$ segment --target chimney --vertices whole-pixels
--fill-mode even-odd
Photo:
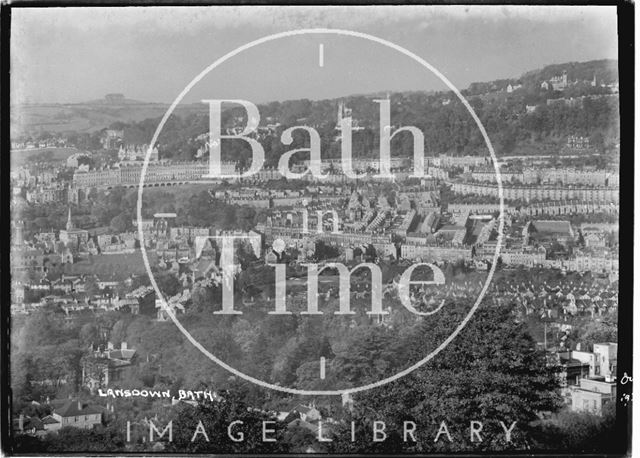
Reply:
[[[127,348],[127,342],[121,342],[121,350],[127,350],[128,346]]]
[[[82,403],[79,399],[77,402],[78,410],[82,411]]]
[[[19,431],[22,432],[24,427],[24,415],[21,413],[19,416],[18,425]]]
[[[581,344],[579,341],[576,345],[576,351],[581,351]]]

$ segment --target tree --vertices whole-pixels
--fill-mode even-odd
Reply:
[[[131,224],[131,220],[130,215],[126,212],[122,212],[116,216],[111,219],[110,224],[111,229],[116,233],[121,233],[125,232],[130,229]]]
[[[253,262],[257,260],[254,252],[252,248],[249,244],[243,243],[236,247],[235,255],[237,258],[242,269],[247,269],[249,265]]]
[[[384,327],[357,327],[347,340],[339,345],[334,345],[334,350],[336,357],[332,365],[335,372],[339,373],[342,380],[348,382],[352,387],[373,382],[381,379],[389,375],[397,360],[397,356],[394,352],[393,342],[395,337],[395,332]]]
[[[112,287],[106,286],[101,289],[98,283],[99,277],[97,273],[87,277],[85,283],[85,288],[86,294],[89,300],[93,299],[93,295],[99,295],[110,294],[112,291]]]
[[[588,349],[593,349],[593,344],[607,342],[618,342],[618,333],[617,322],[610,316],[608,320],[606,316],[601,320],[591,321],[587,322],[581,333],[580,342],[585,343]]]
[[[166,450],[170,453],[237,453],[248,454],[283,453],[287,452],[289,447],[284,440],[284,433],[286,425],[279,423],[270,415],[251,409],[244,401],[244,395],[242,391],[233,390],[222,393],[223,400],[219,402],[206,402],[195,407],[184,405],[177,408],[174,423],[174,435],[173,442],[167,444]],[[276,439],[276,442],[263,442],[262,437],[263,421],[272,421],[273,425],[266,427],[270,429],[275,429],[275,433],[268,435]],[[242,431],[244,438],[243,442],[233,442],[228,435],[228,425],[234,421],[242,421],[232,431],[235,437]],[[208,442],[202,434],[198,434],[195,441],[191,441],[200,421],[208,437]]]
[[[190,308],[190,312],[200,313],[203,312],[213,312],[215,304],[220,303],[221,301],[221,289],[213,285],[200,282],[195,285],[192,290],[191,295],[192,306]]]
[[[244,231],[248,231],[254,227],[254,221],[256,214],[255,208],[250,207],[242,207],[237,210],[235,216],[237,225]]]
[[[160,272],[155,275],[156,282],[161,291],[168,297],[173,296],[177,294],[181,291],[182,286],[179,280],[175,275],[170,272]]]
[[[255,341],[259,334],[259,329],[255,326],[245,319],[238,319],[233,324],[232,328],[234,339],[242,351],[246,354],[251,350],[252,344]]]
[[[36,398],[35,388],[32,383],[35,367],[31,355],[24,353],[18,353],[12,352],[11,365],[11,385],[13,389],[13,398],[17,408],[21,402],[25,403],[29,403]]]
[[[335,247],[331,246],[322,241],[317,241],[315,251],[315,256],[318,260],[331,259],[335,258],[339,256],[339,250]]]
[[[108,427],[99,426],[99,427],[89,430],[71,427],[62,427],[56,434],[52,433],[48,434],[44,439],[38,441],[22,440],[18,441],[15,445],[17,451],[24,453],[50,453],[57,454],[61,452],[78,452],[82,453],[109,452],[113,452],[124,449],[125,441],[123,433]]]
[[[110,340],[114,345],[118,345],[122,342],[126,341],[127,332],[127,328],[129,324],[130,320],[121,319],[114,325],[111,331],[110,336]]]
[[[321,447],[317,440],[317,436],[312,433],[309,429],[299,426],[293,426],[288,428],[284,434],[284,440],[289,446],[289,453],[301,454],[306,453],[311,447],[315,452],[319,452],[323,451],[323,447]]]
[[[42,346],[59,344],[64,342],[67,337],[60,319],[52,313],[44,311],[39,311],[29,316],[24,327],[21,340],[26,343],[32,348],[36,348]]]
[[[479,308],[473,318],[456,338],[440,353],[418,370],[394,383],[355,397],[356,411],[347,418],[356,421],[361,428],[375,420],[383,419],[389,424],[402,425],[404,421],[413,421],[421,425],[439,425],[444,418],[450,431],[468,431],[470,419],[483,419],[483,443],[471,443],[467,434],[457,434],[453,443],[443,441],[433,444],[434,436],[421,436],[417,443],[399,444],[400,449],[422,453],[443,451],[521,449],[532,441],[532,424],[540,411],[556,411],[561,404],[558,392],[557,368],[548,366],[543,351],[537,350],[534,339],[527,333],[524,323],[516,323],[510,309],[503,307]],[[394,353],[407,365],[422,357],[446,338],[468,309],[448,304],[448,314],[436,314],[433,320],[423,320],[399,335]],[[336,451],[355,450],[348,431],[341,431],[333,445]],[[372,445],[368,437],[362,439],[355,448],[358,452],[379,451],[382,445]],[[517,426],[512,435],[512,443],[504,443],[504,433],[498,421],[504,421],[507,427],[516,420]]]
[[[574,451],[582,453],[620,453],[615,449],[624,445],[620,442],[613,440],[616,436],[616,414],[615,401],[604,405],[601,415],[589,412],[580,412],[564,411],[559,414],[556,421],[543,423],[538,430],[534,430],[533,438],[535,445],[542,449],[548,449],[570,451]]]
[[[79,332],[80,340],[85,347],[87,347],[92,344],[98,344],[100,339],[99,328],[93,323],[89,322],[82,325]]]

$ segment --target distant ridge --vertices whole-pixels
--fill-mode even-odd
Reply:
[[[614,59],[602,59],[583,62],[571,62],[560,64],[552,64],[539,69],[529,71],[520,76],[523,81],[531,80],[537,83],[548,80],[566,70],[570,80],[590,80],[595,76],[598,81],[605,83],[612,83],[618,81],[618,61]]]
[[[563,71],[567,71],[567,77],[569,81],[590,81],[595,77],[598,83],[610,84],[618,81],[618,61],[614,59],[601,59],[583,62],[571,62],[556,64],[551,64],[539,69],[530,70],[524,73],[519,77],[515,77],[482,82],[472,82],[467,90],[471,93],[475,93],[484,91],[492,87],[504,87],[510,83],[519,83],[525,86],[538,86],[544,81],[548,81],[557,76],[561,75]]]
[[[145,102],[133,99],[129,99],[124,96],[124,94],[118,93],[107,94],[103,99],[98,99],[82,103],[78,103],[75,105],[98,105],[115,106],[138,105],[169,105],[164,103],[152,102]]]
[[[111,93],[100,99],[76,103],[18,103],[11,114],[11,124],[12,136],[41,131],[58,132],[74,131],[79,132],[92,132],[103,129],[115,122],[133,123],[162,117],[171,104],[159,102],[148,102],[127,98],[123,93]],[[618,82],[618,61],[613,59],[601,59],[584,62],[572,62],[548,65],[540,69],[530,70],[517,77],[489,81],[471,83],[467,89],[460,88],[464,96],[473,96],[503,90],[508,84],[521,83],[528,92],[535,92],[541,83],[559,75],[566,70],[569,81],[590,81],[595,77],[599,85]],[[333,105],[336,100],[365,99],[385,97],[387,93],[401,94],[405,97],[421,98],[447,92],[420,91],[416,90],[394,91],[379,90],[365,94],[355,94],[312,102],[316,105],[326,105],[326,111],[333,113],[335,109]],[[187,115],[195,113],[207,113],[207,107],[201,103],[178,104],[175,111],[176,115]],[[275,105],[283,104],[304,106],[309,100],[297,101],[274,101]],[[360,112],[361,117],[369,118],[376,113]],[[268,106],[269,102],[261,105]]]

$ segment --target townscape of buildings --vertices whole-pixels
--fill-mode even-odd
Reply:
[[[392,159],[393,180],[365,177],[355,182],[341,173],[339,159],[322,161],[328,177],[287,186],[276,169],[264,169],[249,178],[210,184],[210,198],[237,207],[250,207],[264,211],[265,219],[247,232],[239,229],[225,233],[215,228],[178,225],[176,213],[160,213],[132,224],[144,234],[142,242],[138,231],[121,232],[73,227],[72,212],[92,191],[138,186],[148,145],[121,145],[122,131],[106,130],[103,140],[104,148],[118,150],[118,161],[95,170],[85,165],[79,154],[69,157],[64,167],[25,166],[10,171],[14,200],[24,199],[31,206],[63,203],[69,206],[67,225],[44,232],[28,232],[22,220],[12,222],[12,314],[24,316],[44,307],[59,307],[71,321],[78,312],[89,310],[97,313],[114,311],[166,321],[168,314],[141,269],[134,273],[123,267],[139,256],[142,243],[158,268],[178,278],[181,292],[167,299],[167,305],[176,315],[189,312],[192,291],[197,285],[221,281],[220,248],[212,237],[231,234],[246,237],[242,243],[256,264],[271,264],[284,260],[297,267],[309,261],[318,261],[322,248],[330,246],[335,254],[321,261],[383,263],[428,262],[443,266],[458,263],[475,272],[490,269],[500,238],[499,269],[552,269],[558,273],[556,284],[525,283],[492,285],[487,300],[493,303],[514,300],[523,305],[519,314],[548,320],[557,336],[571,330],[576,316],[596,317],[617,310],[618,249],[619,173],[615,166],[566,168],[540,157],[502,158],[499,164],[502,186],[498,186],[494,166],[486,157],[441,155],[425,157],[425,178],[411,178],[414,163],[405,157]],[[615,400],[616,342],[596,343],[590,352],[560,344],[547,348],[550,360],[562,366],[563,393],[570,409],[601,413],[604,405]],[[82,359],[81,385],[91,392],[117,386],[128,370],[135,367],[140,356],[123,342],[119,349],[108,343],[87,349]],[[14,420],[14,431],[39,436],[66,426],[89,428],[113,414],[113,409],[66,399],[49,403],[53,413],[42,418],[19,416]],[[205,158],[190,162],[162,161],[154,148],[146,174],[145,186],[175,186],[201,182],[210,169]],[[314,432],[322,415],[312,406],[299,406],[279,416]],[[455,283],[434,288],[431,296],[411,299],[435,302],[448,295],[469,294],[478,286]],[[86,272],[75,268],[87,263],[109,263],[109,259],[122,259],[119,269]],[[591,273],[599,284],[569,284],[562,279],[570,272]],[[357,157],[353,162],[354,171],[377,171],[378,159]],[[565,75],[541,84],[559,92],[569,85]],[[569,149],[588,149],[588,139],[574,136],[567,139]],[[237,163],[224,162],[223,173],[237,172]],[[352,115],[347,107],[339,105],[339,118]],[[309,164],[301,160],[293,170],[304,171]],[[504,196],[502,229],[499,194]],[[277,179],[280,186],[268,186]],[[269,125],[277,129],[277,119]],[[518,90],[517,84],[506,91]]]

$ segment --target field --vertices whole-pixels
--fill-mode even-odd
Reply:
[[[179,203],[189,199],[192,196],[198,194],[203,191],[206,191],[212,188],[212,184],[204,183],[200,184],[196,183],[190,183],[188,184],[183,184],[176,186],[165,187],[145,188],[143,194],[144,196],[148,196],[152,198],[168,193],[174,196],[175,202]],[[131,193],[137,195],[137,189]]]
[[[30,160],[39,160],[38,157],[45,158],[49,162],[61,162],[66,160],[70,156],[81,151],[75,148],[37,148],[39,149],[23,150],[12,150],[10,160],[11,168],[19,167],[26,164]]]
[[[103,279],[123,280],[130,275],[145,275],[147,274],[142,255],[139,250],[134,253],[126,254],[118,254],[94,256],[90,256],[87,260],[83,260],[72,264],[67,264],[65,270],[65,274],[76,275],[81,275],[94,274]],[[150,266],[153,267],[157,265],[157,258],[154,252],[148,251]]]
[[[109,127],[113,123],[118,121],[127,123],[140,121],[150,118],[158,118],[164,115],[168,107],[168,104],[129,101],[123,104],[106,104],[103,100],[78,104],[29,104],[17,105],[11,114],[11,135],[15,137],[25,133],[31,133],[39,131],[46,131],[54,133],[73,131],[80,133],[89,133]],[[176,114],[181,115],[193,112],[206,112],[206,104],[193,104],[191,105],[181,105],[176,108]]]

